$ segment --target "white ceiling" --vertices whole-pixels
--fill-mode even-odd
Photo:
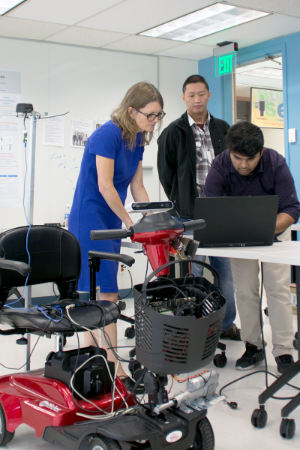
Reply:
[[[300,32],[300,0],[237,0],[225,2],[231,4],[273,13],[263,18],[186,43],[142,36],[137,36],[138,33],[176,18],[213,4],[218,1],[200,0],[28,0],[0,18],[0,36],[30,39],[131,52],[199,60],[212,56],[217,43],[225,40],[238,42],[240,48],[285,35]]]

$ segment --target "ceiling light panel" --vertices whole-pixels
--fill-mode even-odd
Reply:
[[[0,15],[3,15],[9,11],[14,8],[18,5],[26,1],[27,0],[0,0]]]
[[[139,34],[144,36],[157,37],[186,42],[206,36],[232,27],[244,23],[269,15],[269,13],[247,9],[226,4],[217,3],[211,6],[153,28]]]
[[[282,69],[279,69],[267,67],[260,67],[262,68],[257,68],[257,69],[240,72],[240,75],[247,75],[261,77],[273,78],[278,79],[282,79]]]

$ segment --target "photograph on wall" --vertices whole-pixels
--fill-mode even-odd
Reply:
[[[95,130],[105,123],[110,120],[110,118],[108,115],[107,117],[99,118],[95,119],[94,122],[94,130]]]
[[[262,128],[284,128],[284,118],[283,95],[283,91],[279,90],[275,90],[255,88],[251,88],[251,123],[252,123]]]
[[[85,146],[87,141],[93,130],[92,120],[87,120],[89,119],[84,120],[80,119],[72,119],[71,128],[71,139],[70,146],[84,149]]]

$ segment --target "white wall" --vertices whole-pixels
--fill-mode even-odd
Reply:
[[[72,202],[82,154],[82,150],[70,147],[71,118],[93,119],[109,116],[111,112],[119,103],[130,86],[139,81],[147,80],[159,87],[164,99],[167,116],[164,120],[163,127],[181,115],[185,110],[181,97],[182,84],[188,76],[197,72],[197,62],[189,60],[124,53],[50,43],[12,39],[0,38],[1,69],[21,70],[22,103],[32,103],[35,110],[41,113],[48,112],[50,116],[70,111],[65,118],[65,148],[42,146],[42,119],[37,123],[34,215],[34,224],[42,224],[46,222],[62,222],[66,204]],[[160,196],[159,180],[156,167],[157,145],[155,141],[145,150],[144,165],[153,169],[144,170],[144,181],[151,200],[157,200]],[[26,225],[23,208],[0,208],[0,230]],[[134,283],[143,282],[146,265],[146,256],[136,254],[137,262],[131,269]],[[119,288],[124,288],[130,285],[129,278],[126,274],[120,276]],[[51,295],[51,288],[45,295]]]
[[[275,150],[282,155],[285,156],[284,139],[284,130],[282,129],[266,128],[261,128],[262,131],[264,136],[264,146]]]

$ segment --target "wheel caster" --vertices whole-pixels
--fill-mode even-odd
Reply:
[[[295,423],[294,419],[290,419],[284,418],[286,419],[282,419],[280,427],[280,436],[286,439],[291,439],[294,437],[295,433]]]
[[[216,367],[221,368],[225,367],[227,363],[227,358],[225,354],[223,353],[222,353],[214,356],[213,362]]]
[[[268,317],[269,315],[268,308],[267,306],[264,310],[264,314]]]
[[[259,428],[264,428],[267,422],[268,417],[267,412],[263,409],[255,409],[252,414],[251,418],[251,422],[254,427]]]
[[[126,328],[125,333],[125,337],[129,338],[130,339],[134,338],[135,336],[135,329],[133,324],[131,327]]]
[[[119,300],[118,303],[118,305],[121,311],[125,310],[126,308],[126,302]]]
[[[13,438],[15,433],[13,432],[9,432],[6,428],[6,421],[4,412],[1,403],[0,405],[0,446],[4,446],[10,442]]]
[[[298,350],[299,345],[298,336],[298,332],[296,332],[294,337],[295,337],[294,341],[293,342],[294,349]]]

